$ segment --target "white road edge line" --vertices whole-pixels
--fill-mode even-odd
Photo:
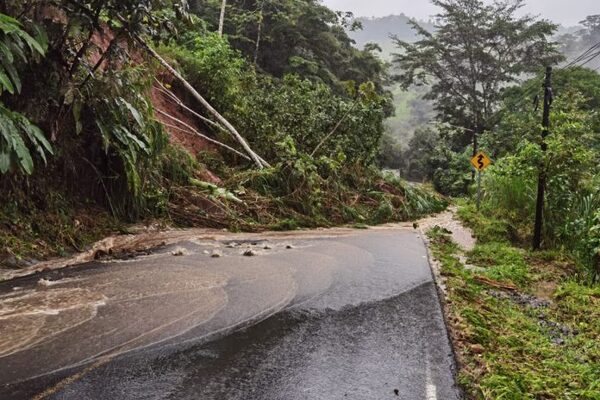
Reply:
[[[429,360],[430,359],[427,359],[426,368],[426,400],[438,400],[437,393],[437,386],[433,383],[431,367]]]

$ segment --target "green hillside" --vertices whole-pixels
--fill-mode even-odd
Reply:
[[[407,91],[394,84],[390,89],[394,96],[394,104],[395,114],[386,121],[387,137],[383,144],[384,150],[383,162],[391,167],[397,167],[400,161],[402,150],[407,148],[409,142],[418,127],[428,123],[433,116],[432,105],[421,97],[427,90],[415,88]],[[362,24],[362,30],[349,32],[349,36],[355,41],[357,46],[361,48],[368,43],[377,43],[382,49],[380,56],[383,60],[391,62],[397,49],[392,37],[396,36],[400,39],[409,42],[414,42],[417,38],[415,32],[410,23],[411,18],[402,14],[376,18],[368,18],[364,17],[356,19]],[[432,22],[417,21],[422,26],[432,32],[435,28]]]

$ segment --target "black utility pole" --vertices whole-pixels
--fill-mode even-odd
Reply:
[[[546,185],[546,174],[545,165],[540,165],[536,211],[536,216],[534,232],[533,246],[534,250],[539,250],[541,247],[544,210],[544,201]],[[547,67],[544,86],[545,91],[544,98],[542,141],[541,146],[542,152],[547,152],[547,147],[546,138],[549,134],[550,118],[550,111],[553,100],[552,81],[552,67]]]

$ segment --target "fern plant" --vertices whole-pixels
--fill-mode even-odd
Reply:
[[[47,155],[53,153],[52,148],[42,131],[21,114],[10,110],[0,101],[0,174],[5,174],[10,171],[16,169],[30,175],[34,169],[34,161],[30,150],[32,147],[45,163]],[[25,31],[18,20],[0,13],[0,96],[6,91],[12,95],[20,93],[22,86],[17,67],[18,62],[26,63],[34,61],[45,54],[48,42],[43,30],[37,27],[34,28],[36,32],[35,38]]]
[[[76,90],[73,97],[73,108],[79,133],[95,141],[98,150],[90,152],[92,157],[97,157],[94,162],[98,165],[97,173],[113,212],[117,215],[135,218],[139,215],[148,215],[152,210],[156,199],[151,197],[159,190],[158,158],[167,145],[167,138],[160,123],[155,119],[153,107],[147,96],[152,86],[154,75],[147,68],[140,66],[123,65],[119,70],[109,70],[90,79],[88,84]],[[98,162],[102,157],[104,162]]]
[[[27,118],[20,114],[9,110],[0,103],[0,174],[5,174],[11,170],[15,166],[27,174],[31,174],[34,169],[33,159],[29,149],[30,147],[34,148],[44,162],[47,163],[46,154],[53,154],[52,148],[41,130],[30,122]],[[29,142],[29,146],[25,143]]]

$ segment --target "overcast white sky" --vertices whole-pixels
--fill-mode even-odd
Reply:
[[[325,4],[336,10],[351,11],[357,16],[383,16],[403,13],[411,17],[428,20],[431,15],[436,14],[436,8],[427,0],[322,0]],[[589,15],[600,14],[600,0],[526,0],[525,12],[529,14],[538,15],[567,26],[575,25]]]

